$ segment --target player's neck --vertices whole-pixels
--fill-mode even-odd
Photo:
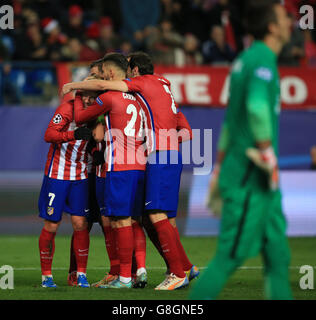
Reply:
[[[283,45],[280,41],[280,40],[275,37],[271,35],[267,35],[264,39],[263,42],[278,56],[280,53],[282,49]]]

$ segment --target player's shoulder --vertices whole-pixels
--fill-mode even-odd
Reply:
[[[57,106],[56,112],[60,112],[67,113],[72,112],[72,111],[74,107],[74,99],[70,99],[68,100],[62,101],[58,107]]]
[[[68,100],[62,101],[60,105],[58,106],[61,108],[72,108],[74,105],[74,99],[70,99]]]

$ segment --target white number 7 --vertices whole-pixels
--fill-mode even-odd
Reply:
[[[168,86],[167,85],[163,85],[164,88],[166,92],[170,95],[172,102],[171,107],[174,114],[177,114],[177,109],[175,101],[173,96]]]
[[[55,194],[53,193],[49,193],[48,196],[50,197],[49,206],[52,206],[53,200],[54,202]]]

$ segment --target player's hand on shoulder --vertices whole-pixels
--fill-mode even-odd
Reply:
[[[64,84],[61,91],[61,97],[65,97],[64,96],[72,91],[71,83],[66,83],[68,84]]]

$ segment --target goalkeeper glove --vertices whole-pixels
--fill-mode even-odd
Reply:
[[[220,169],[220,165],[219,164],[215,164],[211,176],[211,178],[208,191],[207,200],[207,206],[211,211],[214,216],[219,217],[221,216],[222,209],[223,203],[220,193],[218,183],[218,178]]]
[[[104,153],[103,151],[96,151],[98,150],[94,151],[92,155],[93,157],[93,163],[95,166],[102,165],[104,162],[105,164]]]
[[[91,138],[92,134],[92,130],[86,127],[78,127],[74,132],[74,136],[76,140],[89,140]]]
[[[269,180],[269,186],[271,190],[276,190],[278,187],[279,182],[277,181],[279,180],[277,160],[276,156],[272,147],[271,146],[267,148],[262,150],[254,148],[249,148],[246,150],[246,154],[249,159],[256,165],[268,174]]]

